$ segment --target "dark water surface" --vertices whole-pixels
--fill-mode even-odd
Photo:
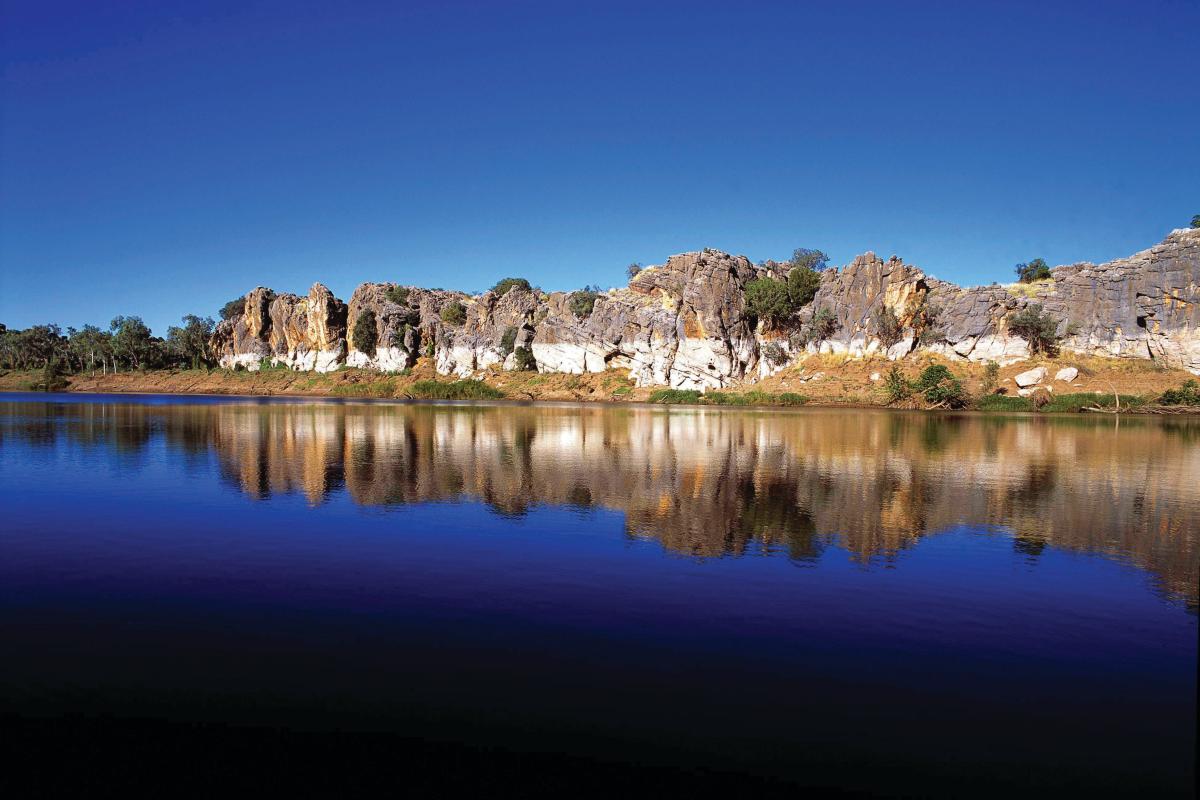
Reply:
[[[143,721],[299,732],[363,732],[527,753],[564,753],[598,763],[680,766],[873,791],[1039,788],[1188,794],[1194,767],[1200,514],[1200,423],[1193,419],[957,416],[833,410],[770,411],[386,404],[186,398],[9,395],[0,399],[0,708],[14,725]]]

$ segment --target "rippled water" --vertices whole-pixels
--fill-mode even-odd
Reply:
[[[757,411],[581,406],[487,406],[10,395],[0,403],[0,617],[6,652],[0,671],[0,705],[11,714],[51,716],[76,713],[396,732],[428,738],[670,764],[692,763],[855,788],[957,786],[986,774],[988,785],[1133,786],[1146,791],[1189,792],[1193,766],[1200,518],[1200,421],[1185,419],[934,415],[833,410]]]

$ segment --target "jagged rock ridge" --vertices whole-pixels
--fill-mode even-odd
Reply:
[[[376,283],[359,285],[347,306],[319,283],[303,298],[258,287],[246,295],[243,314],[219,325],[211,343],[223,366],[256,369],[265,361],[301,370],[329,371],[343,364],[394,371],[412,366],[421,355],[431,355],[438,373],[466,377],[484,370],[518,368],[513,349],[528,348],[542,372],[577,373],[625,369],[637,384],[702,389],[723,387],[752,375],[767,376],[803,353],[830,352],[860,355],[881,352],[894,359],[924,348],[953,358],[1010,363],[1030,356],[1027,342],[1008,331],[1011,316],[1037,302],[1059,320],[1063,351],[1127,358],[1148,358],[1200,373],[1200,230],[1176,230],[1159,245],[1129,257],[1097,265],[1083,263],[1055,268],[1050,281],[1014,288],[998,285],[964,288],[926,276],[918,267],[867,253],[841,269],[825,269],[815,300],[800,313],[801,325],[825,308],[834,316],[833,333],[819,342],[769,329],[746,312],[746,285],[757,277],[779,276],[774,265],[755,265],[746,258],[712,250],[676,255],[633,276],[628,286],[599,295],[590,314],[576,313],[570,292],[541,293],[520,287],[477,295]],[[374,354],[354,347],[354,325],[368,308],[376,318]],[[881,308],[890,309],[902,325],[899,341],[885,347],[876,323]],[[456,302],[466,310],[461,321],[443,313]],[[925,327],[936,327],[936,336],[919,336]]]

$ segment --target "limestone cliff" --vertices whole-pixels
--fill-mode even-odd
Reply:
[[[224,366],[256,369],[266,360],[298,369],[331,370],[343,364],[397,372],[413,364],[420,355],[431,355],[439,373],[466,377],[488,369],[517,369],[516,349],[528,348],[540,371],[574,373],[626,370],[637,384],[706,389],[777,371],[803,352],[832,352],[859,355],[881,352],[894,359],[924,348],[955,358],[1012,362],[1030,355],[1026,341],[1008,333],[1011,316],[1034,302],[1043,305],[1059,322],[1063,351],[1128,358],[1148,358],[1200,373],[1200,230],[1176,230],[1157,246],[1129,257],[1098,265],[1084,263],[1054,268],[1051,280],[1029,285],[964,288],[926,276],[918,267],[867,253],[840,269],[826,269],[813,302],[802,311],[793,330],[771,330],[747,313],[745,289],[754,278],[779,275],[778,264],[753,265],[747,258],[712,250],[682,254],[640,271],[625,287],[598,294],[590,310],[571,292],[544,294],[520,287],[471,297],[463,293],[367,282],[355,289],[348,307],[317,283],[306,297],[279,295],[260,286],[247,295],[242,315],[219,325],[212,343]],[[366,309],[375,314],[374,353],[357,350],[354,329]],[[881,339],[880,310],[890,309],[900,329]],[[832,316],[821,336],[808,333],[817,314]]]

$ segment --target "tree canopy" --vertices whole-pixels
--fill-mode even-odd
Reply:
[[[1028,283],[1039,280],[1052,278],[1050,269],[1044,260],[1040,258],[1035,258],[1029,262],[1017,264],[1014,269],[1018,278],[1018,281],[1022,283]]]

